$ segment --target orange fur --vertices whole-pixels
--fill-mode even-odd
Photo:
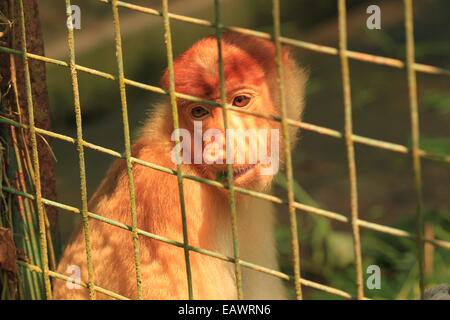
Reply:
[[[268,41],[226,32],[223,39],[223,51],[227,98],[231,100],[235,87],[248,86],[256,93],[248,110],[266,114],[279,114],[274,59],[274,46]],[[180,201],[176,176],[139,165],[133,165],[133,174],[135,186],[138,228],[179,242],[183,241]],[[232,240],[227,191],[190,180],[183,179],[189,241],[190,245],[232,256]],[[131,298],[136,298],[136,275],[134,269],[134,257],[131,232],[91,219],[90,224],[90,234],[96,285]],[[187,299],[188,295],[184,254],[183,249],[155,240],[139,236],[144,299]],[[274,235],[274,220],[271,203],[236,193],[241,259],[270,268],[278,269]],[[217,49],[215,37],[208,37],[201,40],[175,60],[175,82],[177,91],[211,100],[219,100],[219,87],[217,67]],[[169,103],[162,103],[155,107],[152,115],[140,132],[140,136],[133,146],[132,155],[143,160],[173,169],[177,169],[170,156],[174,143],[169,139],[173,129]],[[190,251],[194,299],[235,299],[236,295],[233,267],[231,263]],[[126,166],[124,160],[116,160],[89,203],[90,211],[131,226],[131,213]],[[244,297],[250,299],[282,299],[286,297],[281,280],[243,267]],[[289,116],[295,119],[300,119],[305,78],[302,71],[296,65],[288,51],[284,49],[283,54]],[[65,250],[57,271],[64,274],[70,265],[80,266],[82,280],[87,282],[87,270],[84,237],[80,226]],[[235,112],[229,112],[230,128],[279,128],[279,123]],[[236,185],[261,191],[268,191],[273,177],[259,175],[259,166],[235,180]],[[183,173],[214,179],[217,172],[224,169],[226,165],[182,164]],[[56,299],[87,299],[89,294],[86,289],[69,289],[62,280],[55,280],[54,293]],[[221,109],[206,106],[212,114],[203,121],[204,129],[215,128],[223,131],[223,115]],[[189,113],[191,102],[178,100],[180,127],[192,132],[193,126]],[[167,87],[168,79],[166,72],[161,81]],[[109,298],[105,295],[98,294],[98,298]]]

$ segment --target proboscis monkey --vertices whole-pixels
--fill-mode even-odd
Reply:
[[[267,115],[281,115],[276,78],[275,47],[271,41],[233,33],[223,33],[222,46],[227,103],[249,111]],[[233,253],[228,190],[183,178],[189,244],[233,257]],[[139,164],[133,165],[138,228],[183,243],[182,222],[177,177]],[[90,237],[96,285],[130,298],[137,298],[137,288],[132,237],[130,232],[90,218]],[[188,299],[184,249],[140,235],[139,240],[143,295],[144,299]],[[271,202],[235,192],[236,206],[241,259],[269,268],[278,269],[274,232],[275,222]],[[177,92],[214,101],[220,102],[220,88],[217,40],[211,35],[197,42],[174,61],[175,87]],[[173,126],[170,102],[155,105],[131,150],[134,157],[176,170],[173,158]],[[194,299],[235,299],[237,294],[232,263],[190,251],[193,291]],[[89,211],[128,225],[132,223],[126,161],[121,159],[114,163],[89,203]],[[224,132],[223,109],[206,104],[177,99],[180,127],[194,135],[195,123],[201,123],[203,132],[212,129]],[[282,55],[288,118],[300,119],[303,103],[305,75],[295,62],[287,48],[283,48]],[[243,293],[245,299],[283,299],[287,296],[281,279],[243,267]],[[265,165],[258,161],[251,163],[233,163],[234,186],[266,192],[270,189],[274,174],[262,174]],[[71,276],[70,270],[79,267],[82,282],[87,282],[88,277],[84,236],[81,226],[75,233],[64,252],[57,272]],[[267,129],[280,130],[279,139],[282,139],[280,123],[270,119],[233,111],[228,111],[228,129]],[[182,172],[186,174],[216,180],[226,172],[226,161],[208,164],[206,159],[197,164],[194,160],[190,163],[182,162]],[[58,299],[88,299],[89,295],[86,288],[74,289],[61,280],[55,279],[53,296]],[[204,158],[226,158],[226,152],[213,151],[204,153]],[[215,139],[203,139],[199,144],[204,152]],[[249,149],[250,138],[237,140],[237,145]],[[283,163],[283,143],[280,141],[276,156]],[[169,85],[167,70],[160,81],[166,89]],[[295,140],[296,128],[290,128],[291,142]],[[106,295],[97,292],[98,299],[108,299]],[[270,140],[265,147],[272,150]],[[189,150],[181,150],[189,155]]]

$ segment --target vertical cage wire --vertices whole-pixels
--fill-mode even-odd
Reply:
[[[23,4],[23,0],[19,0],[19,19],[21,38],[21,44],[23,53],[22,58],[24,70],[26,91],[28,118],[29,116],[29,129],[32,152],[32,164],[34,172],[34,180],[36,197],[35,198],[38,214],[39,236],[40,240],[41,258],[42,262],[45,292],[47,299],[52,300],[52,291],[49,273],[49,262],[47,241],[46,220],[45,210],[43,205],[42,198],[40,175],[39,157],[38,153],[34,115],[33,101],[30,75],[27,52],[25,21],[24,9]]]
[[[242,278],[242,272],[240,263],[239,244],[235,198],[235,191],[232,164],[227,161],[227,181],[229,193],[229,204],[231,219],[233,246],[235,280],[237,289],[237,297],[239,300],[243,299]],[[226,101],[225,82],[222,51],[222,31],[220,5],[220,0],[214,0],[215,16],[215,26],[218,50],[218,61],[220,84],[220,99],[223,112],[224,126],[225,132],[228,127],[228,113],[229,107]],[[229,153],[227,141],[227,147],[226,154],[227,160]]]
[[[24,241],[25,252],[33,262],[41,266],[40,258],[42,257],[38,254],[31,254],[39,252],[34,229],[34,224],[31,215],[33,206],[29,203],[28,199],[18,198],[18,210],[23,222],[22,233]],[[11,127],[11,135],[13,143],[17,166],[17,173],[18,179],[16,186],[18,189],[27,190],[24,170],[21,159],[17,136],[16,132],[20,132],[20,129],[16,131],[15,128]],[[24,275],[29,289],[29,293],[32,300],[41,299],[41,293],[39,292],[38,275],[26,269]],[[17,84],[14,74],[12,82],[12,86],[17,100],[18,95]],[[15,74],[15,65],[10,69],[14,70],[10,73]],[[20,119],[20,109],[18,106],[17,111]],[[11,57],[10,61],[13,63],[15,57]],[[16,99],[16,105],[19,105]]]
[[[302,299],[301,277],[300,254],[300,248],[298,236],[298,231],[296,209],[294,206],[295,199],[293,189],[293,168],[291,152],[291,146],[289,132],[289,125],[287,121],[287,110],[285,93],[282,58],[282,49],[280,39],[281,35],[280,18],[280,0],[272,0],[273,10],[273,16],[274,38],[276,53],[275,59],[277,71],[277,80],[279,99],[281,114],[282,133],[284,144],[284,153],[286,164],[286,175],[288,191],[288,201],[290,224],[292,255],[292,259],[294,274],[295,293],[297,299]]]
[[[69,58],[70,71],[74,106],[77,135],[76,144],[79,160],[80,192],[82,204],[81,212],[82,214],[82,223],[86,254],[88,275],[88,287],[90,299],[95,301],[96,297],[96,292],[94,289],[95,278],[91,250],[90,231],[89,227],[88,204],[85,161],[83,139],[82,118],[80,100],[78,81],[78,76],[76,68],[75,48],[75,44],[73,28],[71,16],[71,4],[70,0],[66,0],[66,11],[68,27],[68,36]]]
[[[350,74],[347,52],[347,45],[346,0],[338,0],[339,30],[339,53],[341,66],[345,119],[345,140],[347,157],[348,173],[350,188],[350,196],[351,218],[352,234],[355,260],[356,276],[357,299],[364,299],[361,244],[360,237],[360,230],[358,221],[358,198],[357,179],[355,155],[353,136],[353,128],[351,91]]]
[[[177,165],[177,178],[180,202],[181,213],[183,234],[183,247],[185,259],[185,265],[187,278],[188,294],[190,300],[194,299],[192,281],[192,273],[191,269],[188,232],[184,194],[183,179],[182,168],[180,158],[180,149],[179,122],[178,111],[175,92],[175,80],[173,58],[173,53],[171,33],[168,4],[168,0],[162,0],[162,9],[164,30],[164,34],[168,67],[169,81],[169,94],[172,111],[173,124],[175,135],[175,140],[176,150],[175,154]]]
[[[425,284],[424,249],[424,214],[423,207],[422,184],[421,162],[420,153],[420,140],[419,117],[416,73],[414,68],[415,60],[414,26],[413,5],[412,0],[404,0],[405,20],[406,48],[406,61],[408,88],[410,115],[411,131],[412,153],[411,151],[414,179],[414,184],[416,196],[417,231],[417,248],[419,271],[419,279],[420,295],[423,300]]]
[[[128,183],[132,220],[132,230],[131,230],[133,242],[137,290],[138,299],[143,299],[142,284],[142,277],[140,263],[140,258],[139,237],[137,229],[137,214],[136,207],[135,190],[133,172],[133,164],[131,160],[131,148],[130,135],[127,105],[126,89],[124,80],[125,78],[124,73],[122,47],[120,22],[117,4],[117,0],[112,0],[111,5],[113,17],[114,31],[114,38],[116,53],[116,60],[118,72],[118,79],[120,95],[122,115],[126,162],[128,179]]]

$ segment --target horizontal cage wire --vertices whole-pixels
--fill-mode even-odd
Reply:
[[[281,1],[273,0],[273,35],[245,28],[222,25],[220,18],[220,4],[218,0],[214,0],[215,22],[169,13],[168,0],[162,0],[162,11],[117,0],[97,0],[111,6],[114,25],[114,38],[118,76],[76,64],[73,29],[68,28],[69,62],[27,52],[26,44],[23,3],[19,0],[19,19],[22,42],[21,51],[0,45],[0,53],[21,56],[25,67],[27,104],[30,120],[28,125],[0,115],[0,123],[30,131],[34,172],[35,195],[2,184],[2,190],[18,197],[29,199],[36,202],[39,226],[39,244],[41,248],[42,267],[31,263],[18,260],[18,264],[32,271],[43,274],[47,299],[52,297],[50,277],[70,282],[70,278],[49,268],[44,205],[55,207],[82,217],[88,267],[88,281],[79,284],[89,290],[90,298],[95,299],[98,292],[116,299],[128,298],[96,285],[89,243],[89,219],[93,219],[131,232],[133,241],[138,298],[142,299],[142,281],[140,269],[139,236],[146,237],[184,249],[189,299],[193,298],[189,253],[192,251],[234,264],[238,299],[246,296],[242,289],[241,266],[295,283],[296,298],[302,299],[302,285],[348,299],[355,298],[345,291],[302,278],[300,270],[300,250],[297,235],[297,211],[319,216],[342,223],[351,225],[355,257],[357,299],[365,299],[363,287],[360,233],[360,228],[417,241],[418,251],[420,287],[422,294],[424,289],[423,245],[427,243],[450,250],[450,241],[424,237],[421,171],[420,162],[422,158],[437,162],[450,163],[450,155],[438,154],[420,149],[417,98],[416,72],[439,75],[450,76],[450,70],[429,65],[415,63],[414,59],[413,12],[412,0],[404,0],[405,26],[407,57],[406,61],[347,50],[346,0],[338,0],[339,36],[339,48],[328,47],[281,36],[279,11]],[[229,184],[225,185],[217,181],[182,173],[180,165],[174,170],[139,159],[132,156],[127,110],[126,85],[151,92],[170,96],[174,128],[178,128],[177,98],[204,103],[223,109],[225,129],[227,125],[227,112],[240,112],[281,122],[285,146],[289,146],[288,127],[293,126],[326,136],[345,140],[349,175],[351,212],[350,218],[340,213],[322,209],[295,201],[293,193],[293,171],[290,149],[286,147],[287,171],[287,199],[243,188],[233,185],[231,165],[227,167]],[[366,145],[375,148],[412,156],[416,191],[418,228],[416,234],[400,229],[363,220],[358,217],[356,166],[354,143]],[[352,128],[349,59],[406,70],[410,102],[412,147],[353,134]],[[345,122],[344,133],[328,128],[287,118],[285,111],[284,91],[280,51],[283,44],[328,55],[339,56],[343,83]],[[276,47],[276,60],[282,115],[278,116],[268,116],[239,109],[225,102],[223,63],[221,55],[221,32],[226,30],[273,40]],[[294,274],[290,275],[240,259],[237,235],[234,196],[235,192],[251,196],[289,207]],[[219,103],[175,92],[170,19],[215,29],[219,49],[219,59],[221,102]],[[118,7],[155,16],[162,16],[169,74],[169,90],[128,79],[124,75],[119,14]],[[188,239],[183,189],[184,178],[230,191],[230,209],[234,251],[232,257],[190,245]],[[183,229],[183,243],[138,228],[137,224],[132,165],[139,165],[177,176]],[[77,72],[82,72],[118,82],[120,92],[125,152],[123,153],[88,142],[83,138]],[[29,59],[64,67],[70,69],[77,132],[75,138],[37,127],[34,122],[30,76],[28,66]],[[84,148],[126,160],[132,219],[132,224],[128,225],[88,211],[84,157]],[[82,201],[82,209],[42,197],[36,139],[38,134],[57,139],[77,146],[80,170],[80,190]],[[68,17],[70,14],[70,0],[65,0]],[[175,142],[179,144],[179,136]]]

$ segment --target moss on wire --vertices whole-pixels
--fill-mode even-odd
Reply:
[[[89,292],[90,299],[95,300],[96,298],[96,291],[94,290],[95,282],[94,268],[91,251],[90,232],[89,226],[88,203],[86,180],[86,172],[84,152],[83,139],[82,119],[78,81],[75,58],[75,44],[73,27],[71,24],[68,28],[68,43],[70,60],[69,60],[74,107],[77,132],[77,137],[76,142],[79,159],[80,191],[82,206],[81,212],[82,216],[83,234],[85,242],[86,257],[88,273],[88,281],[87,285]],[[72,23],[71,17],[71,5],[70,0],[66,0],[66,14],[69,22]]]
[[[117,77],[119,86],[121,106],[125,151],[125,156],[127,171],[129,195],[130,195],[130,203],[132,219],[132,228],[131,232],[133,241],[134,257],[137,287],[137,293],[138,299],[143,299],[142,284],[142,277],[140,265],[140,255],[139,242],[137,228],[137,216],[134,181],[133,174],[133,164],[131,160],[131,143],[129,126],[127,100],[126,94],[122,47],[120,23],[117,5],[117,1],[113,0],[111,6],[113,18],[116,55],[117,69],[118,75]]]
[[[287,110],[285,93],[283,69],[282,60],[281,43],[280,39],[281,35],[280,20],[280,0],[273,0],[272,3],[273,7],[272,8],[274,31],[274,40],[276,52],[275,60],[277,72],[277,80],[281,115],[282,135],[283,139],[286,165],[286,173],[290,229],[291,237],[292,259],[294,274],[295,294],[297,299],[302,299],[301,277],[300,248],[298,236],[298,231],[296,211],[293,186],[293,169],[291,153],[291,146],[289,134],[289,128],[287,120]]]

